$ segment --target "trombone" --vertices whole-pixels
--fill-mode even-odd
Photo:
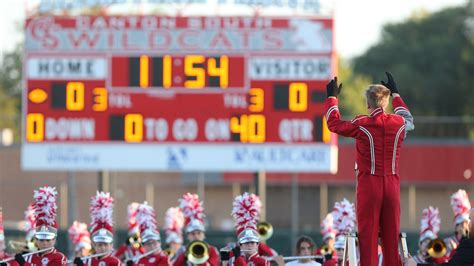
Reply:
[[[428,245],[427,254],[432,258],[440,258],[446,255],[447,251],[447,247],[445,242],[442,240],[438,238],[438,239],[431,240]]]
[[[201,264],[205,262],[209,259],[209,247],[207,243],[203,241],[196,240],[194,241],[193,241],[188,245],[186,250],[187,258],[191,263],[196,264]]]
[[[54,249],[54,247],[52,247],[48,248],[34,251],[27,253],[21,255],[24,257],[26,257],[30,255],[46,252]],[[0,261],[0,263],[4,263],[15,260],[15,258],[13,257],[11,258],[5,259]]]
[[[36,251],[37,249],[35,242],[29,241],[17,241],[11,240],[8,242],[10,247],[14,250],[21,251]]]

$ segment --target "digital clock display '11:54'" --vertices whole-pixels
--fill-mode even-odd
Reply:
[[[142,55],[130,57],[112,57],[112,87],[138,87],[144,89],[160,87],[164,89],[177,88],[193,89],[214,88],[226,89],[240,87],[244,87],[244,58],[223,55],[215,56],[193,55],[165,55],[157,56]]]

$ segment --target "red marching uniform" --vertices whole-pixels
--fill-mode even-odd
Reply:
[[[25,262],[24,266],[30,266],[50,265],[54,266],[59,265],[67,265],[67,259],[65,255],[55,249],[52,250],[41,254],[39,254],[39,253],[26,256],[24,256]]]
[[[169,264],[168,260],[168,256],[167,256],[163,254],[158,254],[156,255],[150,255],[142,258],[137,262],[139,263],[134,263],[134,265],[139,266],[150,266],[154,265],[161,266],[168,266]]]
[[[407,131],[413,129],[413,118],[401,97],[393,97],[393,105],[395,114],[388,114],[380,107],[374,110],[368,115],[358,116],[351,121],[343,121],[338,110],[338,98],[331,97],[326,99],[326,117],[329,130],[343,136],[355,138],[357,152],[356,167],[357,179],[356,198],[357,208],[356,212],[358,224],[361,264],[365,266],[378,265],[378,254],[377,250],[379,230],[381,235],[384,258],[384,265],[401,265],[398,249],[398,242],[400,227],[400,181],[398,173],[398,165],[401,145],[404,139]]]
[[[118,258],[131,259],[134,257],[144,253],[144,251],[143,247],[140,247],[136,248],[131,245],[122,244],[114,253],[114,256]]]
[[[84,265],[91,266],[120,266],[123,264],[122,263],[119,259],[114,256],[110,254],[99,258],[99,257],[90,258],[84,261]]]
[[[14,260],[11,260],[5,263],[7,264],[5,265],[10,266],[18,266],[19,264],[18,262]],[[5,259],[9,259],[13,258],[13,256],[6,254],[4,254],[1,258],[0,256],[0,261]]]
[[[230,266],[245,266],[249,265],[260,266],[269,266],[270,262],[263,257],[261,256],[257,253],[256,253],[246,258],[244,256],[240,256],[236,258],[235,257],[231,257],[229,263]]]

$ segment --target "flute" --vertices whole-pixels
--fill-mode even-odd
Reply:
[[[28,253],[22,254],[23,257],[35,254],[40,253],[46,252],[51,250],[55,248],[54,247],[50,247],[50,248],[43,249],[41,250],[33,251]],[[11,258],[5,259],[0,261],[0,263],[4,263],[15,260],[15,258],[13,257]]]

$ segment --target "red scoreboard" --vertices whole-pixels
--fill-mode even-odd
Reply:
[[[38,17],[27,20],[24,67],[25,84],[24,103],[24,141],[21,164],[25,170],[108,170],[161,171],[214,171],[335,172],[337,168],[337,140],[326,128],[324,113],[325,85],[335,71],[335,52],[333,46],[333,22],[331,18],[214,17],[97,16],[80,16],[76,17]]]

